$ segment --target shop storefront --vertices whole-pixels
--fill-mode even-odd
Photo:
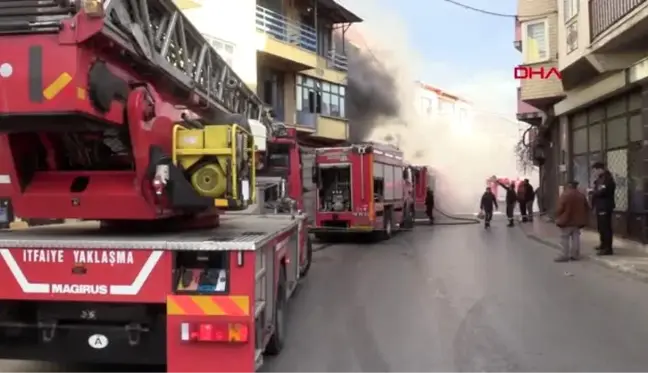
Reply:
[[[644,230],[645,223],[644,202],[644,187],[642,167],[643,152],[642,145],[643,136],[642,106],[642,90],[638,88],[632,91],[616,96],[571,114],[567,118],[569,126],[569,155],[567,165],[567,174],[577,181],[584,190],[593,184],[591,165],[596,162],[604,162],[616,180],[617,186],[615,198],[616,206],[613,223],[616,234],[640,241],[646,242]],[[595,219],[593,215],[590,224],[595,227]]]

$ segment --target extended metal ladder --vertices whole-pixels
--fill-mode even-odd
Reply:
[[[128,51],[131,57],[138,63],[137,70],[152,74],[158,73],[170,79],[175,85],[175,93],[185,96],[206,112],[229,114],[242,114],[249,119],[260,120],[268,127],[270,123],[262,101],[242,80],[184,15],[172,0],[104,0],[105,19],[102,33]],[[53,0],[2,0],[0,4],[0,34],[52,33],[61,31],[62,23],[77,12],[75,1]]]
[[[233,70],[171,0],[105,0],[105,26],[103,32],[150,66],[150,68],[159,70],[175,82],[177,86],[187,93],[197,95],[202,105],[227,114],[241,113],[250,119],[263,120],[265,115],[263,102],[244,82]]]

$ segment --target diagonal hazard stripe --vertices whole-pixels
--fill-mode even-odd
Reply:
[[[72,76],[66,72],[64,72],[48,86],[43,90],[43,96],[48,100],[50,100],[60,93],[72,80]]]
[[[249,315],[249,297],[245,296],[231,296],[229,297],[221,297],[217,299],[217,302],[225,312],[227,315],[236,316],[245,316]]]
[[[167,314],[172,315],[199,315],[222,316],[248,316],[250,313],[249,307],[250,307],[249,297],[245,296],[181,296],[176,295],[167,297]]]
[[[204,315],[230,315],[220,306],[219,302],[214,302],[211,296],[194,296],[193,300],[202,310]]]
[[[231,296],[230,299],[240,307],[244,312],[246,316],[250,314],[250,298],[247,296]]]
[[[167,301],[168,306],[170,300],[175,304],[174,310],[178,313],[169,313],[169,306],[166,307],[169,314],[184,315],[203,315],[204,313],[202,309],[192,300],[193,296],[174,296],[172,297],[168,297]]]
[[[184,310],[175,302],[174,297],[168,296],[167,299],[167,314],[172,315],[182,315],[184,314]]]

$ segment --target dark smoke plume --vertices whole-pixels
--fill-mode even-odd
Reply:
[[[349,137],[352,142],[365,141],[379,124],[381,118],[397,118],[400,113],[400,103],[397,96],[397,83],[394,75],[382,65],[377,60],[370,50],[358,49],[347,43],[347,52],[349,68],[347,83],[347,114],[349,121]]]

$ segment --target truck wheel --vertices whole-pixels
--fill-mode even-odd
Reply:
[[[384,227],[382,233],[382,239],[387,240],[391,238],[393,234],[393,224],[391,211],[386,211],[385,214],[384,223]]]
[[[407,226],[409,229],[413,229],[415,225],[415,209],[414,205],[410,205],[408,210],[407,221],[408,221]]]
[[[329,242],[331,237],[328,234],[324,233],[314,233],[315,238],[319,241],[323,243],[325,243]]]
[[[312,243],[310,237],[307,237],[306,248],[306,256],[305,261],[300,271],[300,277],[304,277],[307,276],[311,266],[313,250]]]
[[[283,265],[280,270],[278,287],[277,290],[277,296],[274,309],[274,331],[265,349],[265,353],[272,356],[276,356],[281,352],[284,346],[286,328],[285,327],[286,306],[287,302],[286,295],[286,275],[285,268]]]

